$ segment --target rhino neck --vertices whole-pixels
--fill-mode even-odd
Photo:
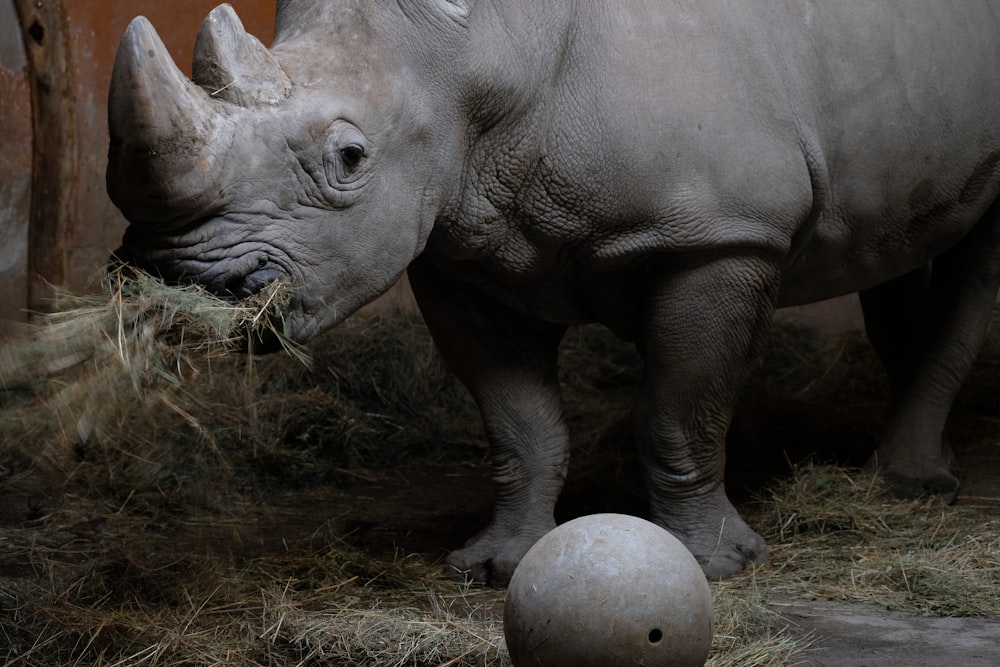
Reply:
[[[479,2],[472,13],[467,44],[464,105],[473,129],[482,132],[531,114],[546,101],[548,93],[563,74],[567,61],[574,53],[572,10],[573,2],[544,3],[532,2]]]
[[[518,264],[518,239],[520,228],[531,226],[532,221],[517,209],[517,196],[531,187],[528,181],[536,177],[549,145],[547,136],[552,128],[552,92],[562,84],[577,46],[573,42],[572,2],[547,3],[531,2],[478,2],[472,10],[466,34],[450,62],[461,64],[450,76],[452,94],[459,91],[457,123],[462,125],[458,164],[462,170],[437,219],[430,243],[433,253],[460,262]]]

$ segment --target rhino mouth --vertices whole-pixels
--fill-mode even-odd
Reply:
[[[213,295],[228,300],[237,301],[252,297],[272,282],[289,282],[288,273],[264,251],[254,251],[230,258],[217,259],[197,257],[190,259],[176,259],[165,261],[156,257],[154,253],[139,252],[127,246],[122,246],[113,254],[113,261],[144,271],[172,285],[200,285]]]
[[[123,245],[114,252],[108,264],[108,272],[128,280],[139,270],[162,280],[165,284],[178,286],[199,285],[212,295],[231,303],[235,303],[254,297],[272,283],[291,283],[290,277],[286,271],[263,253],[257,252],[229,260],[212,262],[198,259],[163,262]],[[258,353],[268,353],[281,350],[283,346],[277,332],[284,332],[284,314],[269,308],[264,316],[267,320],[254,326],[244,326],[232,333],[244,342],[242,350]]]

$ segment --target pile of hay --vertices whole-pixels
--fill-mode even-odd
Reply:
[[[475,407],[441,363],[425,329],[413,315],[352,321],[306,349],[284,342],[287,353],[261,356],[242,352],[247,336],[276,335],[287,290],[276,285],[239,304],[221,300],[198,288],[169,286],[143,273],[127,279],[119,275],[105,283],[102,294],[62,298],[61,309],[41,319],[22,337],[2,343],[0,361],[0,466],[58,477],[68,475],[79,488],[136,504],[150,503],[149,512],[159,512],[169,494],[169,506],[226,509],[227,503],[282,489],[344,484],[367,476],[361,469],[391,467],[416,455],[428,460],[482,460],[485,450]]]
[[[217,298],[198,286],[171,286],[143,272],[123,267],[106,274],[100,293],[86,296],[60,295],[51,314],[41,315],[22,338],[6,341],[0,349],[0,429],[5,447],[23,447],[26,459],[48,458],[48,464],[64,468],[68,453],[87,444],[94,435],[107,437],[120,432],[122,424],[140,412],[167,407],[184,420],[190,417],[174,398],[189,384],[199,382],[215,360],[227,358],[251,339],[272,336],[303,363],[309,359],[281,335],[280,312],[289,295],[288,287],[274,282],[252,298],[237,303]],[[40,454],[37,448],[44,443],[46,450]]]
[[[65,302],[64,310],[41,321],[30,336],[0,349],[0,665],[214,665],[269,666],[510,665],[502,637],[502,591],[466,586],[443,573],[438,553],[374,552],[316,505],[328,501],[330,488],[358,500],[343,512],[355,514],[384,500],[375,491],[424,468],[433,472],[445,464],[484,467],[487,455],[475,406],[444,368],[419,320],[408,314],[352,320],[290,357],[231,354],[243,344],[236,332],[280,319],[281,291],[264,293],[255,303],[224,303],[193,288],[168,287],[141,275],[131,282],[111,281],[103,295]],[[812,639],[797,634],[779,614],[784,602],[821,598],[931,614],[1000,616],[1000,525],[989,500],[946,507],[933,502],[900,503],[889,498],[874,477],[840,467],[806,465],[761,491],[740,509],[771,546],[771,562],[761,570],[713,586],[717,618],[711,667],[796,664],[806,658]],[[634,352],[595,328],[585,328],[568,335],[563,356],[565,395],[575,446],[570,488],[600,478],[617,478],[606,503],[618,503],[635,469],[625,428],[638,369]],[[828,350],[795,328],[778,331],[766,361],[751,411],[739,419],[759,430],[760,399],[780,383],[790,390],[803,421],[818,421],[817,404],[849,411],[880,396],[884,387],[868,372],[872,358],[853,343]],[[283,536],[288,519],[307,527]]]
[[[822,599],[873,605],[889,610],[941,616],[1000,616],[1000,516],[996,513],[1000,498],[963,501],[960,506],[950,507],[933,498],[907,502],[890,496],[879,477],[870,472],[825,466],[805,466],[792,478],[782,482],[761,503],[759,513],[753,517],[769,544],[775,564],[758,574],[757,584],[767,588],[772,596],[788,599]]]

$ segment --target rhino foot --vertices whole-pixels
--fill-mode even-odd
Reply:
[[[553,520],[550,525],[516,530],[493,524],[469,541],[466,546],[450,553],[446,559],[446,564],[467,580],[504,588],[508,583],[521,559],[533,544],[556,525]]]
[[[936,496],[947,504],[953,504],[957,499],[960,486],[960,481],[950,465],[942,461],[933,466],[885,463],[883,458],[874,455],[867,467],[877,469],[893,495],[902,499],[915,499]]]
[[[886,482],[891,493],[900,499],[918,499],[936,495],[947,504],[952,504],[957,500],[960,484],[959,480],[951,470],[943,469],[928,477],[915,478],[883,471],[882,475]]]
[[[954,456],[946,439],[942,439],[940,453],[935,456],[894,456],[891,448],[881,447],[872,456],[868,463],[868,468],[878,470],[888,486],[890,492],[897,497],[904,499],[915,499],[936,496],[948,505],[957,501],[960,483],[954,468]]]
[[[721,503],[713,503],[715,507],[704,508],[698,512],[691,512],[683,515],[689,519],[682,524],[675,515],[654,520],[664,526],[684,544],[700,564],[706,577],[711,580],[720,580],[740,574],[745,570],[755,568],[767,562],[767,547],[763,538],[747,525],[723,494]]]

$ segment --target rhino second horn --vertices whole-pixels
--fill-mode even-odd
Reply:
[[[217,7],[208,15],[201,27],[196,40],[192,70],[194,81],[205,89],[211,96],[244,107],[281,104],[291,91],[291,82],[274,57],[258,39],[247,32],[232,6],[225,4]]]
[[[204,91],[189,80],[177,67],[164,44],[148,20],[140,15],[130,23],[120,44],[113,70],[108,104],[110,144],[107,177],[108,192],[114,202],[132,222],[164,223],[203,207],[203,200],[217,177],[216,153],[208,148],[222,143],[224,128],[222,116]]]

